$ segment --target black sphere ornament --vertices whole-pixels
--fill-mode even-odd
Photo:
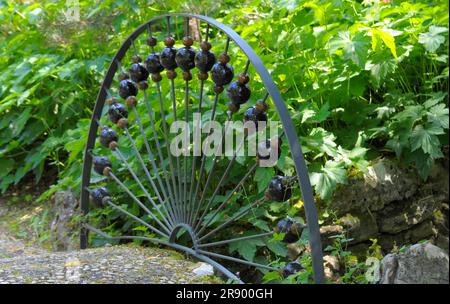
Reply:
[[[280,158],[281,154],[281,140],[282,139],[278,138],[271,139],[273,140],[268,139],[259,143],[258,145],[258,149],[257,156],[259,160],[267,160],[271,158],[276,152],[277,154],[277,158],[276,156],[277,161]]]
[[[275,176],[270,182],[268,188],[266,192],[266,197],[271,200],[279,202],[283,202],[289,199],[292,195],[292,191],[289,185],[287,184],[289,183],[286,177],[282,176]]]
[[[101,128],[99,139],[100,142],[103,146],[108,148],[111,142],[117,142],[119,139],[117,134],[115,130],[109,127],[104,126],[104,127]]]
[[[228,87],[227,90],[227,94],[233,103],[241,105],[248,101],[250,97],[251,93],[250,89],[245,85],[237,81],[233,81]]]
[[[92,190],[90,194],[91,198],[91,201],[95,207],[100,208],[104,207],[105,205],[104,199],[110,196],[106,188],[102,187],[100,188],[96,188]]]
[[[216,62],[213,66],[211,70],[211,77],[214,82],[219,86],[223,86],[229,84],[232,80],[234,76],[234,71],[233,67],[229,64],[224,64],[220,62]]]
[[[214,53],[209,51],[200,50],[195,56],[194,60],[195,62],[195,66],[198,68],[200,72],[205,73],[209,72],[212,68],[213,66],[216,62],[216,57]]]
[[[282,219],[284,220],[280,220],[274,230],[277,233],[284,233],[283,243],[294,243],[298,241],[305,226],[300,223],[297,222],[290,219]]]
[[[297,273],[303,269],[303,267],[297,262],[289,262],[282,270],[282,277],[285,278],[289,277],[289,276]]]
[[[149,72],[153,74],[162,72],[164,69],[160,62],[160,54],[158,53],[150,53],[145,59],[145,64],[148,71]]]
[[[195,67],[195,63],[194,59],[196,54],[194,50],[190,47],[185,47],[179,49],[176,54],[175,60],[177,64],[182,70],[186,72],[194,68]]]
[[[94,156],[94,171],[99,174],[102,175],[104,175],[106,167],[107,168],[112,168],[112,165],[110,161],[107,157],[100,156],[96,156],[95,158]]]
[[[129,73],[130,77],[133,81],[137,83],[142,81],[147,80],[148,76],[149,76],[149,72],[143,64],[139,62],[140,63],[133,63],[130,68]]]
[[[258,124],[258,122],[267,122],[267,116],[265,112],[259,112],[254,105],[253,107],[251,107],[244,112],[244,120],[246,121],[250,121],[254,122],[256,130],[259,130],[259,127],[261,127],[261,124]]]
[[[136,96],[138,92],[138,89],[136,83],[128,79],[123,79],[125,80],[120,81],[119,88],[119,95],[124,99],[125,99],[130,96]]]
[[[123,104],[119,103],[112,103],[110,107],[108,112],[108,116],[111,122],[112,122],[115,124],[122,118],[127,118],[128,116],[128,111],[126,107]]]
[[[174,70],[177,66],[176,60],[175,60],[177,52],[177,49],[173,47],[166,47],[161,51],[160,56],[160,62],[163,67],[168,70]]]

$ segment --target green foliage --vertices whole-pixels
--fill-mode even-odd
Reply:
[[[365,172],[371,160],[380,156],[393,155],[406,164],[415,166],[422,177],[426,179],[435,161],[442,157],[441,147],[448,144],[448,1],[310,0],[258,0],[210,2],[204,1],[119,1],[79,0],[81,22],[65,20],[66,6],[65,1],[11,2],[0,0],[0,28],[3,35],[0,41],[0,188],[3,193],[10,185],[19,183],[27,174],[33,174],[38,181],[48,169],[54,169],[60,180],[40,198],[45,199],[59,189],[69,188],[76,192],[80,189],[83,150],[95,99],[103,76],[115,52],[127,36],[144,21],[165,12],[187,11],[208,15],[232,27],[249,43],[262,59],[282,93],[298,134],[309,167],[311,180],[317,195],[323,200],[329,200],[337,187],[359,172]],[[285,141],[280,160],[275,168],[258,168],[255,175],[231,201],[225,212],[220,212],[212,223],[221,224],[230,215],[257,199],[247,193],[262,193],[274,174],[293,175],[295,169]],[[295,188],[292,200],[284,203],[271,203],[256,208],[239,220],[234,228],[236,234],[248,233],[255,228],[269,231],[277,220],[288,215],[302,221],[299,189]],[[264,241],[239,242],[226,249],[249,260],[263,259],[272,263],[284,263],[286,251],[277,238]],[[91,212],[91,221],[113,235],[130,233],[152,236],[145,228],[137,228],[118,212],[110,208]],[[249,159],[242,158],[230,173],[225,189],[231,189],[248,167]],[[310,263],[306,254],[301,260],[307,270],[286,281],[305,282],[311,279]],[[139,170],[139,162],[134,158],[131,148],[124,148],[123,153],[134,169]],[[130,178],[126,185],[140,198],[146,195]],[[116,187],[109,185],[113,198],[123,202],[124,194]],[[122,204],[127,211],[143,217],[135,203]],[[260,79],[252,76],[252,92],[263,91]],[[226,99],[219,101],[217,113],[220,118],[226,110]],[[218,206],[228,193],[220,193],[211,206]],[[351,280],[361,269],[357,262],[352,273],[343,280]],[[270,103],[269,118],[278,119],[274,106]],[[93,181],[101,185],[105,178],[93,173]],[[211,107],[211,94],[205,98],[205,111]],[[237,55],[232,62],[237,65],[246,62]],[[277,274],[267,274],[266,281],[272,281]],[[94,245],[101,245],[105,240],[93,239]],[[135,125],[129,129],[132,134],[139,134]],[[140,106],[137,111],[145,113],[145,106]],[[141,140],[136,142],[139,149],[144,146]],[[143,121],[144,127],[150,126],[148,119]],[[102,153],[104,148],[96,148],[94,152]],[[341,247],[336,254],[345,255]],[[270,249],[263,253],[264,243]],[[221,41],[213,47],[222,48]],[[157,129],[161,123],[157,115]],[[126,170],[117,173],[126,176]]]
[[[47,166],[56,167],[65,186],[80,184],[77,175],[88,123],[82,120],[89,118],[98,86],[111,57],[126,35],[142,22],[170,8],[174,11],[187,10],[202,13],[207,9],[212,16],[236,29],[259,53],[283,93],[298,129],[307,158],[314,162],[312,175],[317,193],[324,199],[328,199],[336,185],[345,183],[344,170],[364,170],[369,159],[390,149],[403,161],[415,164],[422,177],[426,177],[435,160],[441,156],[440,149],[448,132],[448,97],[445,93],[448,87],[448,28],[445,2],[423,3],[365,1],[361,3],[350,1],[264,1],[254,0],[241,3],[230,1],[208,7],[200,1],[156,3],[149,9],[139,1],[124,2],[102,1],[100,5],[93,5],[93,1],[80,1],[82,24],[64,19],[67,8],[64,2],[50,2],[27,4],[0,2],[2,31],[9,34],[1,42],[0,111],[2,115],[0,126],[0,157],[2,168],[0,186],[3,192],[12,184],[17,184],[28,172],[33,172],[38,181]],[[256,175],[259,192],[263,191],[270,174],[267,170]],[[341,159],[356,148],[361,152],[357,160],[349,158],[343,164]],[[410,116],[417,109],[421,114]]]

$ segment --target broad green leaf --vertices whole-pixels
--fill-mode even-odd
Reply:
[[[273,281],[278,281],[282,279],[281,275],[280,273],[276,271],[271,271],[273,272],[266,272],[268,273],[264,274],[263,281],[265,283],[269,283]]]
[[[421,125],[417,125],[414,129],[411,135],[410,141],[411,145],[411,150],[414,151],[422,147],[423,152],[429,154],[436,154],[440,146],[439,140],[436,135],[443,134],[442,128],[431,127],[426,129]]]
[[[372,48],[373,50],[377,50],[381,42],[383,42],[389,49],[394,57],[397,58],[397,54],[396,49],[395,40],[392,34],[389,32],[381,29],[373,28],[372,30],[371,28],[372,40]]]
[[[269,231],[271,230],[268,225],[267,222],[261,219],[257,219],[251,218],[249,221],[256,227],[260,229],[265,231]]]
[[[368,37],[361,31],[352,36],[349,31],[340,31],[338,35],[330,40],[329,45],[329,50],[330,54],[334,54],[338,50],[342,49],[343,53],[344,59],[350,60],[358,66],[363,68],[367,59],[367,55],[369,48],[370,41]]]
[[[427,117],[429,121],[430,121],[434,124],[439,126],[444,129],[448,129],[449,127],[449,110],[446,106],[445,104],[441,103],[432,107],[427,113]]]
[[[417,150],[414,154],[413,156],[416,167],[420,176],[423,180],[427,180],[430,171],[434,164],[434,160],[430,155],[426,154],[421,150]]]
[[[424,45],[425,49],[430,52],[433,53],[445,42],[445,36],[441,35],[443,33],[448,32],[448,28],[433,25],[429,27],[429,31],[424,33],[419,34],[418,42]]]
[[[345,184],[347,181],[346,171],[344,167],[344,162],[339,162],[327,161],[323,167],[321,168],[320,172],[312,172],[310,175],[311,184],[315,186],[315,191],[319,194],[321,198],[325,200],[330,198],[332,193],[336,187],[338,183]]]
[[[429,95],[431,96],[430,98],[426,100],[424,104],[425,108],[430,108],[432,107],[443,100],[449,94],[446,92],[440,91],[438,92],[434,92]]]
[[[272,238],[267,243],[267,247],[278,256],[286,257],[288,253],[288,250],[285,244],[279,240],[276,240]]]
[[[314,11],[310,9],[306,8],[302,8],[302,9],[297,11],[293,16],[292,19],[292,21],[296,26],[300,27],[311,23],[314,21]]]
[[[370,78],[373,85],[378,89],[383,83],[386,80],[387,76],[394,72],[397,66],[396,60],[389,56],[386,58],[387,52],[379,52],[374,55],[371,59],[365,66],[365,70],[370,71]]]
[[[255,172],[254,180],[257,182],[258,192],[259,193],[264,192],[267,188],[268,185],[270,181],[274,175],[274,171],[272,167],[258,167]]]
[[[242,241],[237,241],[230,243],[229,250],[230,254],[236,251],[245,259],[249,261],[253,261],[258,246],[263,246],[265,245],[264,241],[263,241],[259,239],[252,239],[248,240]]]
[[[316,157],[322,156],[322,155],[326,154],[333,157],[337,156],[337,152],[335,140],[336,138],[332,133],[327,131],[322,128],[314,128],[311,132],[309,136],[302,138],[302,147],[305,147],[304,152],[313,151],[318,153]]]

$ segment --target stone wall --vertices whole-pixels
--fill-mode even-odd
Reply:
[[[369,168],[369,173],[360,178],[354,179],[336,191],[330,206],[339,219],[331,225],[322,227],[322,238],[325,246],[334,240],[330,236],[344,232],[349,238],[354,239],[349,243],[355,250],[359,247],[366,250],[371,238],[376,238],[386,254],[396,247],[408,244],[413,244],[421,240],[429,240],[436,245],[448,251],[449,178],[448,165],[448,157],[442,162],[437,164],[433,169],[428,179],[425,183],[412,168],[402,168],[393,161],[386,159],[381,159]]]

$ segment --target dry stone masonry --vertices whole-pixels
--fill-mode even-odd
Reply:
[[[336,192],[331,203],[331,208],[338,217],[337,224],[323,226],[321,230],[324,243],[329,244],[334,240],[331,236],[344,233],[352,240],[350,244],[356,248],[358,244],[370,244],[370,239],[376,238],[386,254],[393,249],[408,244],[413,244],[421,240],[429,240],[438,246],[448,251],[449,176],[448,173],[448,158],[444,162],[436,166],[426,182],[422,181],[413,169],[403,168],[388,159],[382,159],[369,168],[369,173],[363,177],[352,180]],[[364,249],[368,246],[359,246]]]

